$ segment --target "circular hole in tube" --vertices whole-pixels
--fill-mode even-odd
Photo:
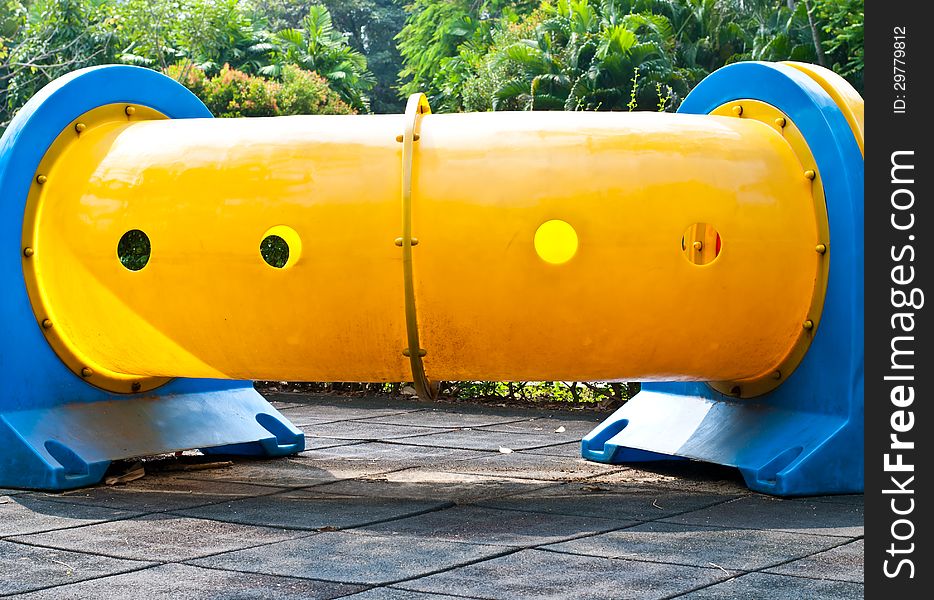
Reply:
[[[117,256],[123,266],[130,271],[138,271],[144,268],[147,264],[150,258],[151,252],[151,244],[147,235],[142,230],[134,229],[123,234],[118,243],[117,248]]]
[[[712,225],[705,223],[695,223],[686,229],[681,239],[681,250],[686,259],[693,264],[703,266],[711,263],[720,255],[722,248],[722,240],[720,234]]]
[[[301,254],[302,246],[301,240],[295,230],[285,225],[278,225],[268,229],[263,235],[259,249],[263,260],[270,266],[277,269],[289,268],[297,262]]]
[[[573,258],[577,251],[579,242],[575,229],[568,222],[556,219],[547,221],[540,225],[536,231],[533,240],[535,251],[542,260],[551,264],[564,264]]]
[[[268,235],[262,241],[260,245],[260,252],[265,262],[269,265],[275,268],[283,268],[288,263],[289,255],[289,247],[286,241],[278,235]]]

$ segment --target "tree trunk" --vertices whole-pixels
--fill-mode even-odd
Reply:
[[[819,30],[818,30],[814,19],[811,5],[809,0],[804,0],[805,7],[807,14],[808,21],[811,32],[813,42],[815,47],[818,63],[821,66],[826,66],[826,58],[822,46]]]

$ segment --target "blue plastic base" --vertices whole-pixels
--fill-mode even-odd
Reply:
[[[725,103],[745,99],[764,101],[784,112],[802,132],[817,163],[823,183],[830,227],[828,288],[818,329],[803,361],[779,388],[758,398],[742,400],[724,396],[703,383],[644,383],[642,391],[592,432],[582,442],[582,457],[605,463],[657,460],[660,456],[681,457],[738,467],[750,488],[769,494],[788,496],[862,492],[864,484],[863,345],[863,158],[848,122],[831,97],[809,77],[788,65],[750,62],[733,64],[710,75],[687,97],[678,112],[706,115]]]
[[[126,103],[145,105],[173,118],[208,118],[212,116],[199,99],[175,81],[151,70],[127,66],[107,66],[78,70],[47,85],[19,111],[0,140],[0,323],[0,372],[5,373],[0,398],[0,487],[60,490],[95,484],[102,478],[111,460],[197,448],[213,453],[268,456],[292,454],[304,450],[304,436],[252,388],[252,383],[211,380],[177,380],[146,394],[119,396],[93,387],[67,369],[50,348],[33,313],[23,278],[21,241],[26,198],[38,165],[55,138],[79,115],[105,104]]]
[[[718,394],[703,384],[646,384],[642,391],[582,440],[582,456],[587,459],[607,463],[633,463],[677,458],[692,459],[739,468],[749,488],[759,492],[781,496],[856,493],[863,491],[862,469],[854,463],[862,463],[862,428],[842,416],[774,408],[767,399],[738,401],[717,399]]]
[[[199,381],[202,390],[185,392],[185,381],[174,385],[177,390],[163,389],[158,396],[140,396],[88,402],[64,403],[49,407],[0,413],[0,487],[54,490],[63,490],[95,484],[100,481],[113,460],[200,448],[210,453],[267,456],[281,456],[303,451],[305,436],[253,389],[251,384],[218,382],[213,387]]]

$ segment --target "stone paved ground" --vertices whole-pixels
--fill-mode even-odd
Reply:
[[[149,463],[149,475],[131,484],[52,494],[0,490],[0,597],[81,599],[346,598],[355,600],[494,599],[547,598],[559,599],[686,598],[854,599],[863,597],[863,496],[782,500],[748,492],[733,470],[691,463],[661,463],[637,469],[584,462],[579,457],[579,439],[606,415],[582,412],[543,412],[517,408],[281,395],[271,398],[309,437],[309,450],[296,457],[263,461],[237,460],[229,466],[197,469],[205,459],[194,456]]]

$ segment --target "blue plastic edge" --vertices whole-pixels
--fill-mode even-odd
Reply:
[[[68,370],[45,341],[33,314],[22,273],[20,243],[26,198],[40,161],[56,137],[80,114],[111,103],[139,104],[156,110],[171,118],[211,118],[211,113],[196,96],[172,79],[150,69],[121,65],[84,68],[55,80],[43,88],[17,113],[0,140],[0,276],[3,291],[0,301],[3,334],[0,338],[0,368],[6,375],[0,403],[0,486],[19,488],[68,489],[97,483],[113,459],[208,446],[211,452],[274,456],[292,454],[304,450],[304,435],[253,389],[251,382],[201,379],[177,379],[148,394],[114,395],[87,384]],[[230,403],[236,410],[216,410],[210,403]],[[67,428],[84,427],[85,433]]]
[[[818,330],[804,360],[780,388],[756,399],[739,400],[724,396],[702,383],[645,383],[642,391],[582,440],[582,457],[608,463],[656,460],[662,456],[677,456],[738,467],[751,489],[775,495],[788,496],[862,492],[864,487],[863,458],[864,397],[863,286],[863,158],[847,120],[829,95],[805,74],[790,66],[774,63],[752,62],[729,65],[708,76],[685,100],[678,112],[706,115],[722,104],[748,98],[771,104],[786,114],[803,133],[815,158],[823,182],[830,228],[828,289]]]

